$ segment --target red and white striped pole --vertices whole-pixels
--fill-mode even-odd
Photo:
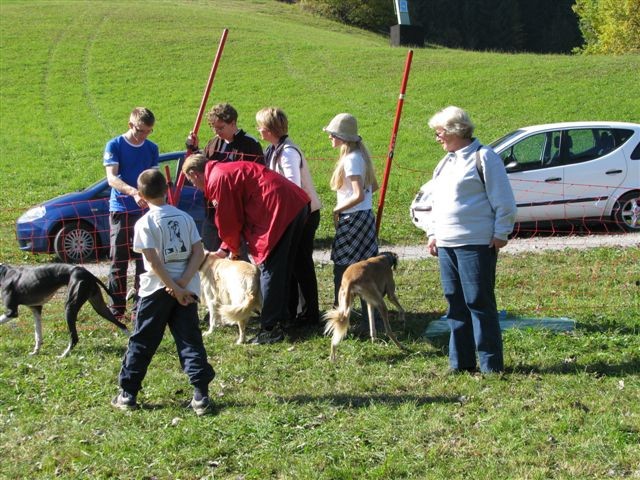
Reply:
[[[380,193],[378,209],[376,220],[376,234],[380,233],[379,232],[383,211],[386,193],[390,172],[392,162],[394,154],[395,146],[404,100],[409,73],[413,55],[413,50],[409,50],[407,55],[403,77],[401,85],[393,127],[388,152],[386,164],[382,183]]]
[[[223,31],[207,82],[201,101],[201,102],[193,128],[190,140],[190,145],[198,145],[197,136],[200,126],[202,118],[213,83],[221,56],[225,45],[228,33],[228,29],[225,28]],[[185,177],[181,170],[178,173],[175,189],[172,196],[174,206],[178,203],[183,185],[184,185]],[[189,148],[186,153],[186,158],[194,152]]]

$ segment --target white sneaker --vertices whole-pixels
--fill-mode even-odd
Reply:
[[[201,416],[213,411],[211,403],[208,397],[204,397],[200,400],[196,400],[193,398],[190,403],[190,407],[193,409],[197,416]]]

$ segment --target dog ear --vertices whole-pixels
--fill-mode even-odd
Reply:
[[[397,266],[398,262],[398,256],[397,254],[392,252],[391,254],[392,260],[392,268],[395,270]]]
[[[398,256],[396,253],[388,251],[384,251],[386,252],[381,252],[380,255],[382,255],[386,258],[390,265],[392,269],[396,269],[398,261]]]

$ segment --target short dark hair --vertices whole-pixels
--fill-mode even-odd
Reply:
[[[220,120],[224,122],[229,124],[233,122],[237,122],[238,114],[234,107],[227,103],[222,103],[215,106],[208,112],[207,117],[208,122],[211,126],[216,120]]]
[[[162,198],[166,195],[168,189],[164,175],[158,169],[146,169],[138,176],[137,183],[138,190],[143,198],[155,199]]]

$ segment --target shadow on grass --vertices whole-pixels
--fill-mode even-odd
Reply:
[[[600,323],[590,323],[576,322],[576,329],[586,333],[602,333],[611,334],[613,333],[623,335],[638,335],[640,332],[640,328],[631,326],[627,323],[623,323],[615,320],[604,320]]]
[[[513,366],[506,366],[505,372],[511,374],[519,374],[523,375],[534,374],[546,374],[567,375],[587,373],[599,377],[610,376],[614,377],[621,376],[626,376],[632,374],[638,374],[640,371],[640,359],[633,359],[633,360],[616,364],[611,364],[600,362],[587,364],[573,363],[562,363],[554,365],[541,367],[536,365],[531,365],[525,364]]]
[[[382,404],[396,406],[407,404],[413,404],[420,406],[438,403],[460,403],[459,395],[441,396],[397,395],[380,394],[364,395],[351,395],[347,394],[321,395],[316,396],[304,394],[306,395],[296,395],[288,397],[279,397],[277,400],[283,403],[295,403],[300,405],[322,403],[322,404],[329,403],[334,406],[339,406],[353,408],[365,408],[374,404]]]

